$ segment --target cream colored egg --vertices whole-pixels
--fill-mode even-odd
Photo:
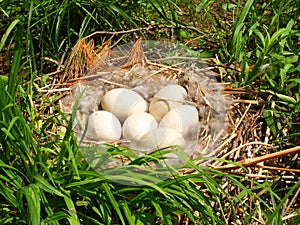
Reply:
[[[168,85],[159,90],[154,96],[149,106],[149,113],[153,115],[157,120],[160,120],[167,112],[176,107],[182,104],[182,103],[187,97],[187,93],[185,89],[182,86],[178,85]]]
[[[140,138],[151,130],[157,128],[158,124],[156,120],[151,114],[145,112],[143,113],[135,113],[129,116],[124,122],[122,129],[123,138],[129,139],[131,141],[135,143],[137,143],[140,139]]]
[[[149,106],[149,113],[155,117],[159,122],[163,116],[171,109],[170,105],[166,100],[158,99],[152,99]]]
[[[88,121],[88,125],[87,132],[100,141],[116,141],[120,139],[121,137],[121,124],[117,118],[112,113],[105,111],[100,110],[102,111],[97,111],[91,114]]]
[[[117,88],[107,92],[103,97],[101,103],[101,105],[102,109],[108,111],[112,113],[122,122],[130,115],[134,113],[147,111],[148,107],[147,102],[137,93],[129,89],[121,88]]]
[[[185,141],[182,135],[182,134],[175,130],[168,128],[156,128],[147,133],[139,140],[138,145],[140,147],[146,149],[151,149],[162,148],[174,145],[178,145],[182,147],[185,145]]]
[[[199,124],[198,112],[196,108],[194,106],[188,105],[181,105],[169,111],[162,119],[159,124],[159,127],[164,127],[173,129],[181,133],[185,136],[189,134],[190,133],[197,133]]]

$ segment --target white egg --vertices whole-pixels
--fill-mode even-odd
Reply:
[[[189,134],[193,134],[197,133],[199,124],[198,113],[197,109],[194,107],[190,105],[181,105],[169,111],[162,119],[159,124],[159,127],[164,127],[173,129],[183,134],[183,136],[187,136]]]
[[[156,120],[151,114],[145,112],[143,113],[135,113],[129,116],[124,122],[122,129],[123,138],[126,138],[135,143],[137,143],[140,139],[140,138],[151,130],[157,128],[158,124]]]
[[[139,140],[138,145],[140,147],[146,149],[151,149],[162,148],[174,145],[184,146],[185,145],[185,141],[181,133],[180,133],[175,130],[168,128],[156,128],[147,133]]]
[[[100,141],[116,141],[120,139],[121,137],[121,124],[117,118],[112,113],[105,111],[100,110],[102,111],[97,111],[91,114],[88,121],[88,126],[87,130],[88,134],[90,134],[94,137],[95,137]]]
[[[187,97],[187,93],[185,89],[182,86],[178,85],[168,85],[159,90],[154,96],[149,106],[149,113],[153,115],[157,120],[160,120],[167,112],[176,107],[182,104],[182,103]]]
[[[103,97],[101,103],[101,105],[102,109],[108,111],[112,113],[122,122],[130,115],[134,113],[147,111],[148,107],[147,102],[137,93],[129,89],[121,88],[117,88],[107,92]]]

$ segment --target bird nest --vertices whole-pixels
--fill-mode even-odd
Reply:
[[[189,136],[185,146],[181,146],[188,158],[194,160],[200,157],[206,157],[215,156],[218,152],[223,141],[228,129],[227,122],[227,112],[229,105],[229,99],[224,95],[222,85],[218,83],[211,70],[206,64],[198,58],[195,52],[181,45],[167,42],[151,41],[145,41],[139,40],[134,43],[122,45],[114,48],[110,48],[107,42],[99,52],[94,51],[92,41],[85,45],[85,40],[79,42],[73,50],[67,66],[69,69],[62,78],[76,83],[73,87],[71,93],[62,99],[62,111],[69,113],[76,109],[76,115],[73,122],[73,130],[76,135],[80,146],[101,146],[109,144],[109,146],[125,146],[131,148],[137,148],[129,139],[122,138],[117,141],[111,142],[103,140],[98,140],[93,137],[86,135],[86,132],[89,116],[94,112],[101,109],[100,103],[105,93],[113,89],[120,88],[124,88],[132,90],[138,93],[149,103],[157,91],[166,86],[172,84],[179,85],[185,89],[187,93],[187,97],[182,104],[192,105],[197,109],[199,121],[197,128],[189,132]],[[113,164],[115,166],[125,163],[123,157],[122,162]],[[85,58],[85,60],[78,61],[78,58]]]

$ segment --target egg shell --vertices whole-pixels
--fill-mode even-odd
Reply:
[[[108,111],[112,113],[122,122],[130,115],[134,113],[147,111],[148,107],[147,102],[137,93],[129,89],[121,88],[117,88],[107,92],[103,97],[101,101],[101,105],[102,109]]]
[[[163,116],[170,110],[171,110],[171,105],[167,102],[169,101],[158,99],[154,99],[150,102],[149,109],[149,113],[155,117],[159,122]]]
[[[185,145],[185,141],[181,133],[180,133],[175,130],[168,128],[156,128],[147,133],[139,140],[138,145],[139,147],[147,149],[151,149],[162,148],[174,145],[184,146]]]
[[[124,122],[122,129],[123,138],[126,138],[135,143],[137,143],[140,139],[140,138],[151,130],[157,128],[158,124],[156,120],[151,114],[144,112],[140,113],[135,113],[129,116]]]
[[[105,111],[100,110],[93,113],[89,116],[87,131],[88,133],[95,137],[100,141],[110,141],[110,142],[119,140],[121,137],[121,124],[117,118],[112,113]]]
[[[176,107],[180,105],[182,105],[182,103],[187,97],[187,93],[185,89],[182,86],[178,85],[168,85],[159,90],[154,96],[149,106],[149,113],[153,115],[157,120],[161,120],[161,119],[167,112]]]
[[[159,127],[164,127],[173,129],[181,133],[185,136],[191,132],[196,133],[198,130],[199,122],[198,113],[197,109],[193,106],[189,105],[181,105],[169,111],[162,119],[159,124]]]

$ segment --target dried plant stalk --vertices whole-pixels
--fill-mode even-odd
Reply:
[[[73,48],[69,57],[65,64],[66,71],[60,81],[60,83],[64,83],[70,81],[68,80],[77,79],[83,76],[85,72],[97,67],[98,68],[106,62],[108,57],[110,45],[110,40],[103,43],[101,47],[97,50],[95,50],[94,41],[92,38],[87,44],[85,38],[81,38]]]
[[[143,49],[142,44],[142,40],[141,38],[136,41],[131,50],[126,64],[121,67],[123,68],[132,67],[134,65],[140,63],[144,64],[145,58],[144,50]]]

